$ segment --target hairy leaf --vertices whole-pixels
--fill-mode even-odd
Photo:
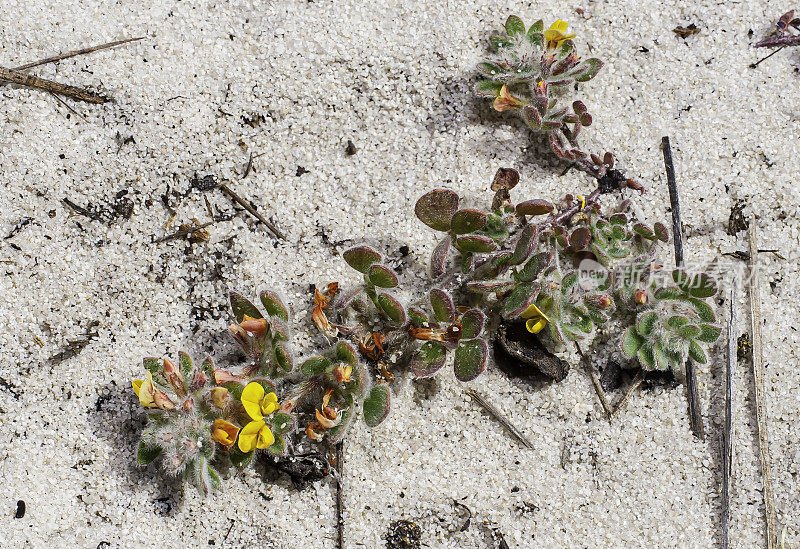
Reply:
[[[458,209],[459,197],[455,192],[444,189],[439,189],[430,192],[422,196],[417,202],[415,208],[415,213],[420,220],[433,229],[439,231],[449,231],[452,217]]]
[[[366,273],[372,265],[381,261],[381,256],[377,251],[365,246],[357,246],[344,251],[342,255],[343,259],[354,269],[362,273]]]
[[[433,341],[429,341],[424,343],[413,357],[410,364],[413,374],[418,378],[423,378],[432,376],[444,366],[447,358],[447,349],[440,343]]]
[[[455,351],[454,362],[454,369],[456,378],[463,382],[471,381],[483,372],[486,368],[488,353],[488,347],[485,341],[479,339],[461,340]]]
[[[388,415],[390,408],[390,392],[387,385],[378,385],[372,389],[363,403],[363,411],[365,423],[370,427],[375,427],[385,420]]]

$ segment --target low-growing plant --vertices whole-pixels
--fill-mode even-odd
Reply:
[[[134,381],[134,389],[151,417],[137,454],[141,464],[160,457],[165,471],[192,479],[204,494],[219,487],[219,477],[211,464],[224,459],[241,468],[249,464],[259,449],[278,456],[286,455],[301,432],[313,442],[339,443],[359,414],[370,428],[382,423],[390,411],[392,378],[403,370],[418,378],[432,377],[449,364],[458,381],[472,381],[486,369],[500,325],[523,325],[531,341],[556,353],[572,342],[593,339],[599,331],[616,342],[621,355],[629,359],[626,365],[647,370],[669,370],[681,377],[687,358],[704,364],[708,347],[720,334],[709,300],[718,289],[709,275],[666,269],[658,264],[659,250],[670,240],[666,225],[639,219],[629,199],[614,199],[613,204],[601,204],[613,192],[642,188],[615,171],[612,153],[600,156],[584,153],[576,141],[580,130],[592,123],[584,103],[575,100],[571,109],[558,107],[556,95],[594,77],[603,65],[598,59],[579,60],[565,22],[558,21],[545,31],[541,20],[527,29],[519,18],[511,16],[504,36],[491,39],[497,53],[479,68],[487,78],[478,85],[478,94],[492,98],[497,111],[517,110],[531,129],[546,133],[556,156],[573,163],[598,180],[598,188],[586,197],[568,194],[553,202],[538,197],[512,203],[511,192],[520,181],[517,171],[501,168],[490,185],[494,195],[486,208],[465,207],[455,191],[437,188],[423,195],[414,206],[415,216],[440,238],[430,256],[428,288],[413,301],[402,301],[401,281],[376,249],[362,245],[345,250],[341,256],[361,280],[354,287],[342,290],[336,282],[315,290],[312,320],[331,344],[299,361],[289,347],[290,312],[288,306],[271,290],[259,295],[260,307],[236,292],[229,295],[235,322],[229,329],[248,357],[248,364],[235,371],[216,369],[208,358],[197,369],[186,354],[180,354],[180,369],[167,360],[145,359],[147,379]]]

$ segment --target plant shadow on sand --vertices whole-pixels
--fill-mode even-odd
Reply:
[[[127,386],[120,386],[116,381],[112,380],[101,388],[95,405],[87,411],[93,434],[105,440],[111,447],[111,456],[106,465],[110,472],[123,479],[122,485],[127,487],[126,491],[132,495],[144,486],[151,488],[150,492],[158,492],[158,497],[152,500],[154,514],[164,516],[173,516],[182,505],[184,497],[182,481],[180,477],[172,477],[162,474],[153,474],[156,464],[144,467],[137,464],[136,455],[140,435],[146,423],[146,415],[141,409],[132,390]]]

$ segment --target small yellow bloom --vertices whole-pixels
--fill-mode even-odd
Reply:
[[[262,385],[256,382],[251,382],[244,389],[241,396],[241,401],[247,413],[253,421],[261,421],[264,417],[273,413],[279,409],[278,400],[276,395],[273,391],[265,395],[265,390]]]
[[[220,419],[216,419],[213,424],[211,430],[211,438],[225,447],[230,448],[236,440],[239,430],[237,426],[227,421]]]
[[[137,379],[132,381],[133,389],[141,404],[146,407],[151,408],[156,407],[155,398],[155,387],[153,383],[152,374],[148,371],[146,380]]]
[[[493,108],[499,112],[502,112],[508,110],[517,110],[522,108],[525,103],[521,100],[513,96],[509,91],[507,85],[503,85],[498,95],[493,103]]]
[[[566,34],[568,23],[562,20],[558,20],[552,24],[548,30],[544,31],[544,39],[548,46],[548,47],[556,48],[562,41],[574,39],[577,35],[573,33]]]
[[[252,421],[239,431],[238,446],[241,451],[248,454],[256,448],[261,449],[265,449],[272,445],[275,441],[274,436],[270,429],[263,420],[258,421]]]
[[[520,315],[522,319],[526,319],[526,327],[529,332],[535,334],[540,332],[546,325],[549,319],[535,304],[532,304]]]

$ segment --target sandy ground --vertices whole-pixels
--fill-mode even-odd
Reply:
[[[425,191],[446,184],[474,203],[489,202],[488,181],[501,165],[520,169],[523,181],[514,196],[556,199],[563,192],[588,190],[587,178],[543,161],[521,125],[473,97],[474,65],[485,52],[485,38],[513,12],[527,20],[567,18],[578,34],[578,49],[607,60],[606,68],[583,90],[596,124],[587,133],[587,149],[613,149],[627,173],[650,187],[639,203],[648,214],[663,219],[668,201],[659,144],[662,135],[671,135],[679,177],[689,260],[707,261],[746,245],[725,233],[731,205],[741,198],[757,213],[763,248],[779,248],[785,260],[765,256],[762,274],[769,425],[779,521],[787,526],[788,547],[800,545],[798,357],[798,219],[794,182],[800,167],[800,51],[784,50],[752,70],[747,66],[766,52],[750,47],[793,2],[717,1],[522,2],[357,0],[297,2],[3,0],[0,6],[0,65],[13,66],[82,46],[143,34],[140,43],[35,69],[38,76],[105,89],[116,101],[104,106],[73,105],[78,116],[46,94],[7,86],[0,89],[0,237],[0,272],[0,544],[4,547],[116,547],[245,546],[333,548],[334,492],[328,481],[298,493],[285,481],[266,485],[258,471],[229,476],[226,493],[210,500],[134,463],[133,447],[144,420],[128,389],[144,355],[174,356],[180,348],[228,365],[234,355],[223,295],[230,288],[252,295],[264,286],[281,290],[294,307],[298,334],[310,334],[308,284],[355,280],[336,253],[361,240],[396,258],[407,244],[403,277],[420,285],[435,237],[411,216],[411,205]],[[720,544],[719,437],[722,412],[723,354],[699,371],[708,439],[698,443],[688,429],[684,389],[661,388],[637,393],[612,425],[606,422],[587,377],[575,368],[563,384],[533,386],[491,370],[471,385],[487,393],[536,444],[524,450],[471,402],[447,370],[432,387],[399,380],[391,419],[371,432],[360,424],[346,444],[345,508],[347,547],[380,548],[389,523],[402,517],[419,523],[427,547],[460,548],[498,547],[500,533],[511,547],[712,547]],[[731,534],[733,547],[763,547],[763,508],[752,402],[752,377],[744,369],[735,395],[739,412]],[[220,192],[205,193],[212,206],[235,217],[211,227],[208,243],[151,242],[192,219],[209,220],[202,194],[189,189],[194,173],[225,178],[289,234],[280,244]],[[79,355],[63,360],[49,360],[89,330],[98,332]],[[102,208],[100,220],[76,215],[61,200]],[[671,29],[693,22],[703,31],[681,39]],[[131,218],[112,213],[123,198],[134,204]],[[175,207],[185,194],[172,227],[161,195]],[[321,341],[298,335],[296,345],[309,351]],[[246,180],[239,181],[251,153],[258,155]],[[26,515],[15,520],[17,500],[26,501]],[[357,146],[357,155],[344,154],[348,139]]]

